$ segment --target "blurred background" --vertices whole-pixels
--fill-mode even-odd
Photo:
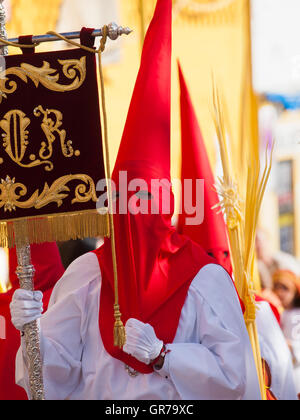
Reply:
[[[272,139],[276,140],[275,157],[270,181],[267,188],[260,219],[260,232],[265,244],[272,253],[282,251],[295,257],[300,258],[300,51],[299,0],[174,0],[172,128],[172,170],[174,179],[180,177],[180,143],[179,88],[176,62],[179,58],[189,86],[211,162],[216,174],[220,174],[220,164],[219,151],[211,114],[212,98],[212,73],[221,91],[227,108],[226,116],[230,139],[232,160],[235,171],[244,186],[247,166],[247,150],[252,148],[263,156]],[[104,59],[108,109],[111,164],[115,161],[139,64],[143,36],[151,18],[155,4],[153,0],[3,0],[6,11],[6,27],[9,39],[20,35],[43,34],[49,30],[63,32],[80,30],[82,26],[97,28],[114,21],[123,26],[128,26],[134,31],[131,35],[110,43]],[[62,42],[41,45],[37,51],[69,47]],[[69,254],[71,245],[61,244],[65,266],[72,260]],[[7,280],[7,270],[4,262],[0,267],[0,277],[3,285]],[[83,246],[84,251],[92,249],[100,243],[89,239]],[[6,253],[1,250],[0,257],[5,263]],[[73,243],[77,257],[79,242]],[[10,53],[17,53],[14,48]]]

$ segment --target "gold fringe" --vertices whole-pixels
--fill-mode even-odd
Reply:
[[[17,245],[20,246],[25,245],[29,242],[31,244],[40,244],[46,242],[51,242],[81,239],[89,237],[109,237],[110,232],[109,228],[108,213],[100,214],[95,210],[90,210],[74,213],[65,213],[38,217],[30,218],[22,218],[9,221],[0,222],[0,246],[6,248],[11,248]]]
[[[121,348],[126,344],[126,331],[122,321],[121,322],[121,317],[122,315],[118,304],[114,304],[114,316],[115,320],[114,329],[114,346]]]

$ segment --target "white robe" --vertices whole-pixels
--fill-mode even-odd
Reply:
[[[279,400],[298,400],[293,373],[293,368],[291,354],[281,329],[271,309],[270,305],[266,302],[258,302],[257,321],[257,326],[262,357],[268,364],[271,370],[272,384],[270,388],[274,395]]]
[[[166,356],[163,370],[149,374],[140,374],[136,377],[130,377],[125,369],[124,363],[111,357],[104,348],[99,329],[99,300],[101,285],[101,274],[97,258],[92,252],[76,260],[68,269],[53,291],[48,311],[40,320],[41,349],[46,400],[181,400],[260,399],[260,392],[250,343],[237,296],[230,276],[218,265],[209,265],[201,269],[191,284],[182,312],[175,340],[168,347],[172,351]],[[28,392],[28,381],[24,354],[20,348],[16,362],[16,382]]]
[[[291,310],[286,310],[282,315],[281,320],[281,324],[284,334],[286,338],[290,344],[292,350],[292,354],[294,371],[294,377],[296,385],[296,389],[299,394],[300,392],[300,308],[296,308]]]

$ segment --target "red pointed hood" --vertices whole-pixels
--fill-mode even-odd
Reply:
[[[118,275],[119,302],[124,325],[131,317],[152,325],[160,339],[168,343],[173,341],[176,333],[182,309],[190,284],[200,269],[212,261],[203,250],[187,238],[178,234],[171,224],[171,219],[174,209],[173,195],[165,182],[163,188],[165,195],[153,189],[151,183],[153,179],[170,180],[170,142],[171,42],[172,0],[158,0],[154,16],[146,36],[140,67],[113,175],[117,190],[115,202],[125,204],[130,211],[123,213],[117,209],[114,219]],[[99,326],[103,344],[110,355],[142,373],[153,373],[152,367],[142,364],[113,345],[113,337],[114,317],[113,313],[114,297],[114,281],[111,252],[111,241],[106,239],[104,245],[95,252],[99,261],[102,277],[99,319]],[[143,188],[130,191],[119,180],[120,171],[127,171],[128,182],[139,178],[145,183]],[[148,212],[134,212],[135,208],[146,204]],[[170,205],[169,211],[163,212],[163,207],[168,201]]]
[[[140,66],[119,150],[112,179],[116,180],[119,170],[134,171],[133,177],[170,178],[170,117],[171,95],[171,52],[172,36],[171,27],[172,23],[171,0],[158,0],[156,10],[145,39]]]
[[[182,192],[184,198],[184,180],[193,180],[193,197],[195,197],[195,179],[204,180],[204,220],[202,224],[194,225],[187,225],[186,218],[190,217],[185,212],[184,206],[178,222],[178,231],[188,236],[204,248],[206,252],[215,257],[220,265],[222,265],[227,271],[232,272],[229,253],[229,248],[227,236],[227,228],[222,214],[219,214],[211,208],[220,201],[217,194],[214,189],[215,181],[200,128],[183,73],[179,63],[178,63],[181,94],[180,100],[181,108],[181,126],[182,148],[182,162],[181,177],[183,188]]]

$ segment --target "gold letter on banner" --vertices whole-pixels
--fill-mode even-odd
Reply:
[[[26,168],[34,167],[41,165],[47,165],[45,169],[49,171],[53,169],[53,164],[49,161],[44,161],[36,160],[35,155],[30,155],[30,159],[32,162],[26,164],[22,163],[27,147],[29,144],[28,137],[29,133],[27,129],[31,121],[22,111],[18,110],[12,110],[7,113],[2,121],[0,121],[0,126],[6,134],[3,134],[3,146],[6,152],[12,160],[20,166]]]
[[[41,105],[34,109],[34,115],[37,117],[43,115],[43,120],[41,124],[41,127],[45,134],[47,139],[48,145],[46,142],[42,142],[41,147],[39,154],[40,158],[45,159],[50,159],[53,153],[53,149],[52,145],[55,140],[55,133],[57,133],[60,139],[61,147],[62,152],[64,156],[68,158],[74,156],[74,155],[79,157],[80,153],[79,149],[74,152],[71,139],[66,142],[66,131],[63,129],[61,130],[63,114],[60,111],[52,109],[46,109],[45,111]],[[55,117],[55,120],[51,119],[50,116],[52,113]]]
[[[35,153],[29,156],[31,163],[24,163],[23,161],[29,142],[29,132],[26,128],[30,125],[31,121],[21,110],[13,110],[8,112],[0,122],[0,127],[6,133],[2,135],[3,137],[3,146],[6,152],[12,160],[20,166],[26,168],[30,168],[46,164],[45,171],[52,171],[54,167],[53,163],[46,159],[51,159],[53,154],[53,144],[56,139],[55,133],[59,138],[63,156],[67,158],[80,156],[80,150],[74,151],[71,140],[66,141],[67,131],[61,128],[63,115],[59,110],[49,109],[44,110],[42,106],[39,106],[33,110],[36,117],[44,116],[41,127],[46,136],[47,142],[42,141],[39,156],[42,160],[36,159]],[[0,163],[4,162],[2,157]],[[52,114],[55,118],[51,118]]]

